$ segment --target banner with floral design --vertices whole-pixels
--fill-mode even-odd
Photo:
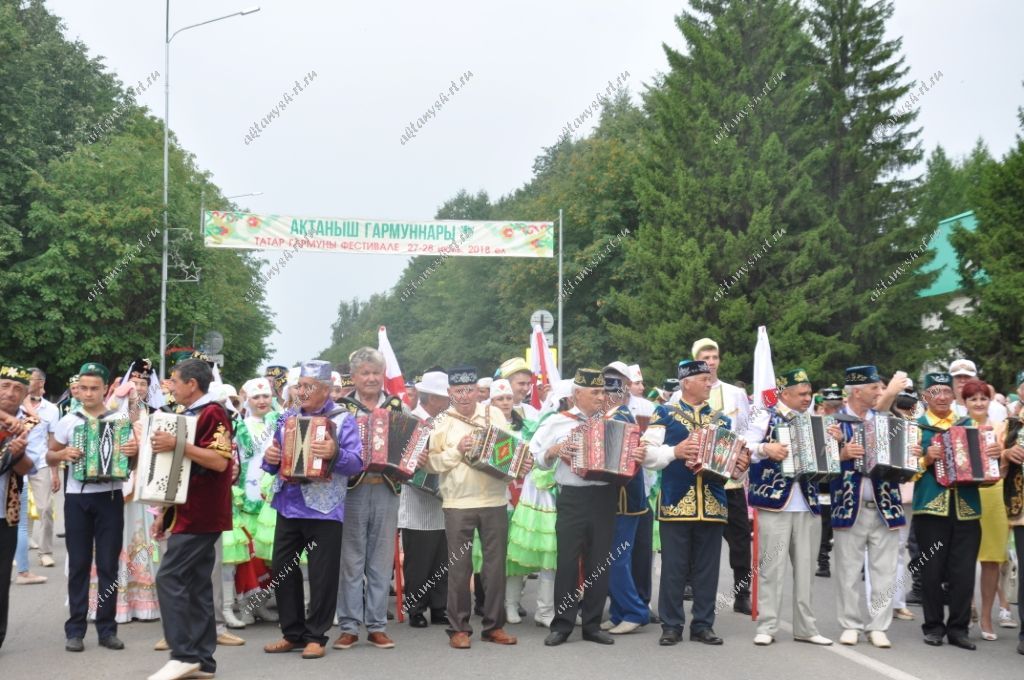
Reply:
[[[207,211],[204,215],[204,237],[206,247],[263,250],[286,250],[401,255],[433,255],[548,258],[553,256],[554,222],[440,220],[434,221],[404,222],[374,219],[299,217],[284,215],[262,215],[238,212]]]

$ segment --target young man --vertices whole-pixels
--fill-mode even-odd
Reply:
[[[170,660],[148,680],[174,680],[187,677],[212,677],[217,668],[213,657],[217,640],[212,577],[216,555],[216,543],[222,532],[231,528],[232,434],[231,420],[227,412],[208,392],[213,376],[210,366],[199,359],[188,359],[175,366],[168,382],[175,402],[184,408],[183,415],[197,417],[194,443],[185,445],[184,455],[192,461],[187,500],[183,505],[169,507],[158,520],[159,533],[170,532],[166,550],[161,560],[156,580],[164,636],[170,647]],[[154,454],[168,454],[175,450],[176,437],[168,432],[156,432],[150,436]]]
[[[264,455],[263,469],[274,474],[279,473],[284,428],[289,418],[296,416],[328,416],[335,425],[336,438],[313,442],[310,450],[315,457],[332,461],[332,475],[329,479],[307,482],[285,481],[278,475],[275,480],[273,506],[278,512],[274,541],[273,570],[283,639],[265,646],[266,653],[281,653],[303,648],[302,659],[323,658],[337,602],[347,478],[360,472],[362,465],[358,428],[354,417],[336,405],[328,396],[331,383],[329,362],[314,360],[303,363],[296,391],[301,402],[300,409],[285,412],[278,422],[274,441]],[[307,553],[310,588],[310,612],[305,616],[302,573],[297,564],[304,549]]]
[[[539,417],[539,413],[527,400],[532,384],[532,370],[523,357],[516,357],[502,363],[499,369],[500,377],[508,380],[512,388],[514,397],[513,410],[526,420],[535,420]]]
[[[78,482],[68,469],[66,473],[65,502],[65,522],[68,559],[68,595],[70,615],[65,625],[66,651],[79,652],[84,650],[83,640],[87,627],[89,582],[94,553],[98,579],[98,592],[105,593],[116,587],[118,560],[123,543],[124,503],[120,482]],[[47,463],[53,465],[76,462],[85,452],[70,445],[74,430],[92,418],[102,417],[106,412],[104,401],[110,371],[101,364],[90,362],[83,365],[79,372],[78,395],[82,407],[60,419],[51,435]],[[115,650],[123,649],[125,644],[117,637],[116,598],[103,598],[97,604],[96,623],[100,646]],[[125,455],[135,457],[139,444],[133,439],[121,449]]]
[[[12,563],[17,546],[18,528],[21,512],[27,512],[27,508],[21,508],[21,495],[24,475],[31,473],[34,468],[32,460],[26,453],[29,433],[32,423],[23,421],[21,407],[27,393],[30,377],[29,372],[21,366],[7,362],[0,362],[0,434],[3,438],[0,454],[0,553],[0,648],[5,640],[8,622],[9,592]]]

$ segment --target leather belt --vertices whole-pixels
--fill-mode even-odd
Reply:
[[[365,474],[360,483],[367,484],[380,484],[385,482],[385,478],[379,474],[371,474]]]

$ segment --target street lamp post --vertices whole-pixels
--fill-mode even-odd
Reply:
[[[166,378],[165,371],[167,336],[166,328],[167,314],[168,253],[169,239],[169,48],[171,40],[178,34],[186,30],[236,16],[242,16],[260,11],[259,7],[250,8],[181,28],[171,33],[169,24],[170,0],[166,0],[165,7],[165,60],[164,83],[165,105],[163,151],[163,227],[162,250],[161,291],[160,340],[160,379]]]

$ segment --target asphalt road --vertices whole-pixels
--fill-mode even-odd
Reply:
[[[389,632],[398,644],[394,650],[377,650],[364,642],[346,651],[329,650],[325,659],[303,661],[298,654],[266,655],[261,645],[279,637],[277,626],[262,624],[236,632],[248,641],[241,647],[220,647],[217,652],[218,678],[414,678],[421,672],[431,679],[508,678],[529,679],[562,676],[624,680],[709,677],[718,679],[795,677],[826,678],[892,678],[898,680],[980,678],[1006,680],[1024,677],[1024,657],[1015,652],[1017,630],[998,629],[999,641],[983,642],[976,627],[971,629],[979,650],[972,652],[948,646],[934,648],[922,644],[919,607],[911,607],[919,619],[912,622],[894,620],[889,633],[894,648],[877,650],[864,641],[855,647],[818,647],[793,641],[787,622],[776,643],[767,648],[752,645],[755,625],[749,618],[726,610],[719,614],[715,629],[726,641],[720,648],[689,641],[667,649],[658,646],[659,626],[647,626],[607,647],[580,640],[578,630],[566,645],[553,649],[542,646],[546,630],[535,626],[530,618],[507,629],[520,638],[518,646],[504,647],[474,639],[472,650],[450,650],[442,626],[419,629],[392,622]],[[61,567],[64,561],[63,541],[57,540],[57,568],[39,568],[35,551],[30,552],[34,572],[49,576],[46,585],[12,586],[8,637],[0,653],[0,679],[45,678],[144,678],[164,664],[167,654],[151,650],[162,634],[160,622],[123,624],[118,631],[127,648],[121,652],[98,648],[94,628],[90,627],[85,653],[72,654],[63,650],[66,587]],[[839,634],[835,616],[835,579],[815,578],[814,605],[821,633],[836,640]],[[523,602],[532,617],[536,581],[529,581]],[[731,586],[731,576],[723,569],[719,590],[725,595]],[[784,622],[790,609],[789,589],[782,607]]]

